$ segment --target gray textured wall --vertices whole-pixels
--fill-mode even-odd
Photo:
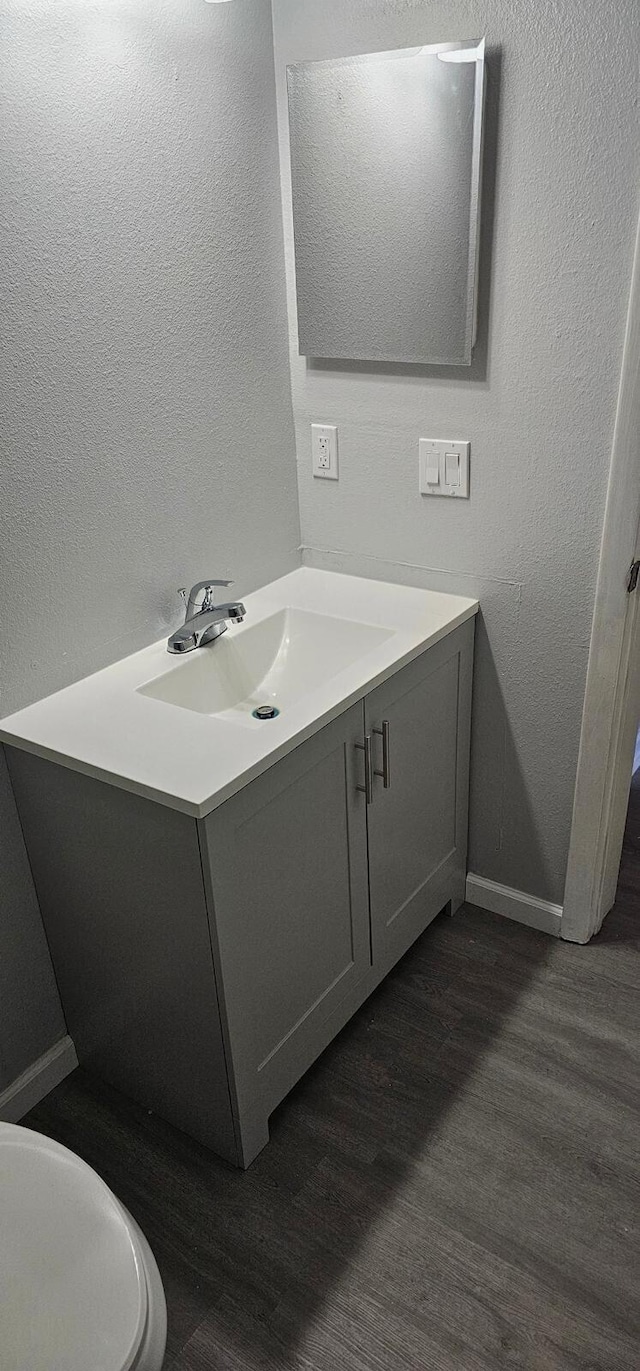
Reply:
[[[306,559],[321,565],[479,595],[485,616],[478,633],[469,866],[480,875],[555,901],[562,900],[593,600],[638,207],[639,144],[638,65],[640,42],[636,0],[602,7],[577,0],[541,0],[533,5],[508,0],[329,0],[274,0],[274,20],[302,533]],[[479,345],[470,371],[343,363],[310,364],[297,355],[285,85],[285,64],[438,41],[475,39],[485,33],[490,51],[485,211],[496,193],[493,232],[487,215],[481,261]],[[417,443],[419,436],[471,439],[471,500],[467,503],[420,497],[417,487]],[[312,480],[309,425],[312,420],[339,424],[340,481]]]
[[[289,380],[270,0],[244,0],[220,7],[197,0],[58,0],[0,0],[0,173],[3,207],[0,235],[2,337],[0,344],[2,467],[0,474],[0,713],[5,714],[157,638],[180,619],[175,588],[210,573],[233,577],[241,594],[298,564],[299,527]],[[63,1031],[15,816],[4,812],[0,840],[0,941],[3,981],[0,987],[0,1088]]]

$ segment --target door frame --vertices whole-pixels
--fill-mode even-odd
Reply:
[[[633,760],[632,741],[640,716],[640,587],[630,595],[626,585],[631,562],[640,555],[640,219],[637,233],[601,547],[584,702],[561,929],[562,938],[585,944],[599,929],[615,898]]]

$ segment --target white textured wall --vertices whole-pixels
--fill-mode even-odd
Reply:
[[[469,866],[481,875],[556,901],[562,899],[595,580],[638,207],[639,163],[638,66],[640,39],[636,0],[620,0],[616,6],[558,0],[516,4],[509,0],[274,0],[274,21],[302,534],[309,561],[479,595],[485,614],[478,636]],[[482,262],[480,341],[471,371],[343,363],[310,366],[297,355],[287,138],[285,64],[443,40],[479,38],[485,32],[490,50],[486,173],[489,202],[496,182],[493,241],[485,231]],[[422,498],[417,493],[418,436],[471,439],[472,498],[468,503]],[[310,477],[310,421],[339,424],[340,480],[335,484]]]
[[[241,0],[220,7],[197,0],[0,0],[0,263],[0,426],[3,448],[0,476],[0,713],[7,713],[158,637],[180,620],[176,588],[208,574],[233,577],[241,594],[298,564],[299,525],[290,398],[270,0]],[[9,965],[13,994],[1,996],[0,1043],[8,1042],[7,1070],[19,1069],[49,1042],[57,1005],[51,973],[43,985],[44,936],[32,916],[33,900],[16,822],[0,832],[0,923],[15,952]]]

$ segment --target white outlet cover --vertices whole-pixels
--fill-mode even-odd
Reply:
[[[313,476],[322,479],[337,480],[339,475],[338,468],[338,444],[337,429],[336,425],[318,424],[311,424],[312,440],[312,466]],[[327,453],[329,459],[327,465]]]
[[[421,494],[443,496],[455,498],[469,498],[469,470],[470,442],[465,440],[449,440],[419,439],[419,490]]]

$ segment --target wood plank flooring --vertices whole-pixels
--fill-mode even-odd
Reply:
[[[433,925],[273,1116],[270,1144],[247,1173],[234,1172],[195,1143],[82,1072],[75,1072],[23,1121],[69,1145],[97,1169],[137,1218],[155,1250],[166,1288],[169,1316],[167,1371],[615,1371],[637,1371],[640,1366],[640,1101],[638,1011],[640,980],[640,777],[632,793],[618,901],[599,938],[581,949],[470,908]]]

